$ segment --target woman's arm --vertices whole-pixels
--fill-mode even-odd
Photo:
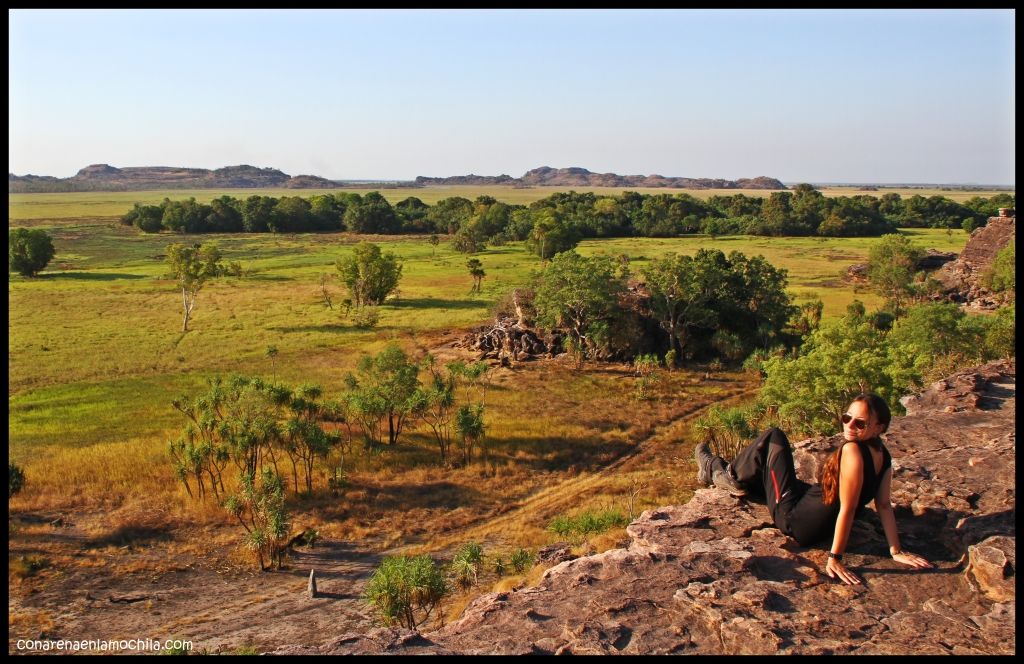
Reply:
[[[839,479],[839,489],[840,511],[836,522],[834,538],[830,553],[843,555],[850,534],[863,481],[863,461],[856,442],[847,442],[842,449]],[[826,564],[826,572],[830,578],[838,578],[848,584],[860,584],[860,579],[846,568],[839,559],[828,557]]]
[[[890,466],[884,474],[875,498],[875,506],[884,530],[892,558],[898,562],[920,568],[931,568],[932,566],[927,560],[920,556],[902,550],[890,497],[892,470]]]

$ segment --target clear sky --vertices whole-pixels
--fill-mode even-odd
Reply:
[[[766,175],[788,182],[850,182],[1015,184],[1015,11],[1011,10],[34,10],[9,10],[9,172],[67,177],[86,165],[219,167],[244,164],[336,179],[411,179],[417,176],[522,174],[531,168],[580,166],[596,172],[733,179]]]

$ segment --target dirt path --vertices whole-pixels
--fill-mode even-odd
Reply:
[[[192,640],[194,649],[220,653],[248,646],[263,650],[285,643],[318,643],[347,631],[370,629],[374,623],[360,594],[383,554],[341,542],[325,541],[310,549],[297,549],[290,558],[288,570],[261,573],[211,567],[174,559],[161,544],[122,554],[110,554],[107,565],[50,570],[44,586],[29,585],[27,593],[13,591],[9,597],[9,653],[17,652],[18,638],[81,639],[177,639]],[[57,529],[44,546],[26,547],[11,542],[10,558],[25,554],[27,549],[44,550],[52,560],[63,554],[74,557],[83,539],[74,527]],[[310,569],[316,569],[319,597],[310,600],[305,593]],[[138,572],[122,572],[125,567],[137,568]]]

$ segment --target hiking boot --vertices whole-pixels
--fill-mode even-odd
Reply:
[[[697,465],[697,480],[700,485],[705,486],[712,486],[712,463],[715,458],[710,451],[710,446],[708,442],[704,442],[697,445],[695,449],[695,458]]]
[[[725,490],[735,497],[740,497],[745,496],[747,492],[743,485],[734,477],[730,464],[722,468],[714,470],[712,474],[713,481],[713,485]]]

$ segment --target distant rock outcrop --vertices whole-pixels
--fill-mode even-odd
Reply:
[[[471,175],[439,178],[419,176],[415,181],[417,185],[457,185],[461,184],[529,186],[590,187],[628,187],[702,189],[788,189],[781,181],[763,176],[750,179],[728,180],[722,179],[631,175],[624,176],[611,173],[594,173],[584,168],[574,167],[558,169],[545,166],[528,171],[520,178],[511,178],[508,174],[494,177]]]
[[[871,508],[855,524],[844,561],[866,584],[849,587],[823,574],[827,545],[805,549],[773,527],[764,506],[735,498],[718,488],[699,489],[687,504],[647,511],[626,529],[631,541],[627,547],[563,562],[547,570],[537,587],[485,595],[472,602],[459,620],[427,634],[380,628],[365,634],[348,634],[319,647],[285,647],[275,654],[492,654],[560,653],[597,654],[1015,654],[1015,360],[1002,360],[951,377],[904,401],[909,415],[895,418],[885,439],[894,456],[892,493],[902,545],[934,562],[935,570],[912,570],[891,560],[881,524]],[[798,475],[809,480],[838,439],[814,438],[794,444]]]
[[[504,185],[515,187],[541,186],[614,187],[654,187],[696,189],[787,189],[778,179],[763,177],[734,180],[631,175],[597,174],[582,168],[557,169],[542,167],[529,171],[520,179],[508,175],[490,176],[469,175],[446,177],[418,177],[413,181],[379,183],[366,181],[350,182],[329,180],[315,175],[290,176],[276,169],[239,165],[212,170],[193,168],[161,167],[133,167],[119,168],[104,164],[95,164],[86,167],[70,178],[31,175],[19,176],[9,172],[9,193],[67,192],[76,191],[116,191],[166,189],[239,188],[320,188],[388,186],[407,187],[469,185],[483,186]]]
[[[49,177],[9,175],[9,193],[59,192],[64,191],[123,191],[165,189],[241,188],[318,187],[337,187],[343,185],[313,176],[300,176],[293,178],[277,169],[256,167],[247,165],[231,166],[213,170],[193,168],[165,167],[133,167],[119,168],[104,164],[95,164],[82,168],[74,177],[61,179]],[[310,178],[315,178],[315,184],[311,183]]]

